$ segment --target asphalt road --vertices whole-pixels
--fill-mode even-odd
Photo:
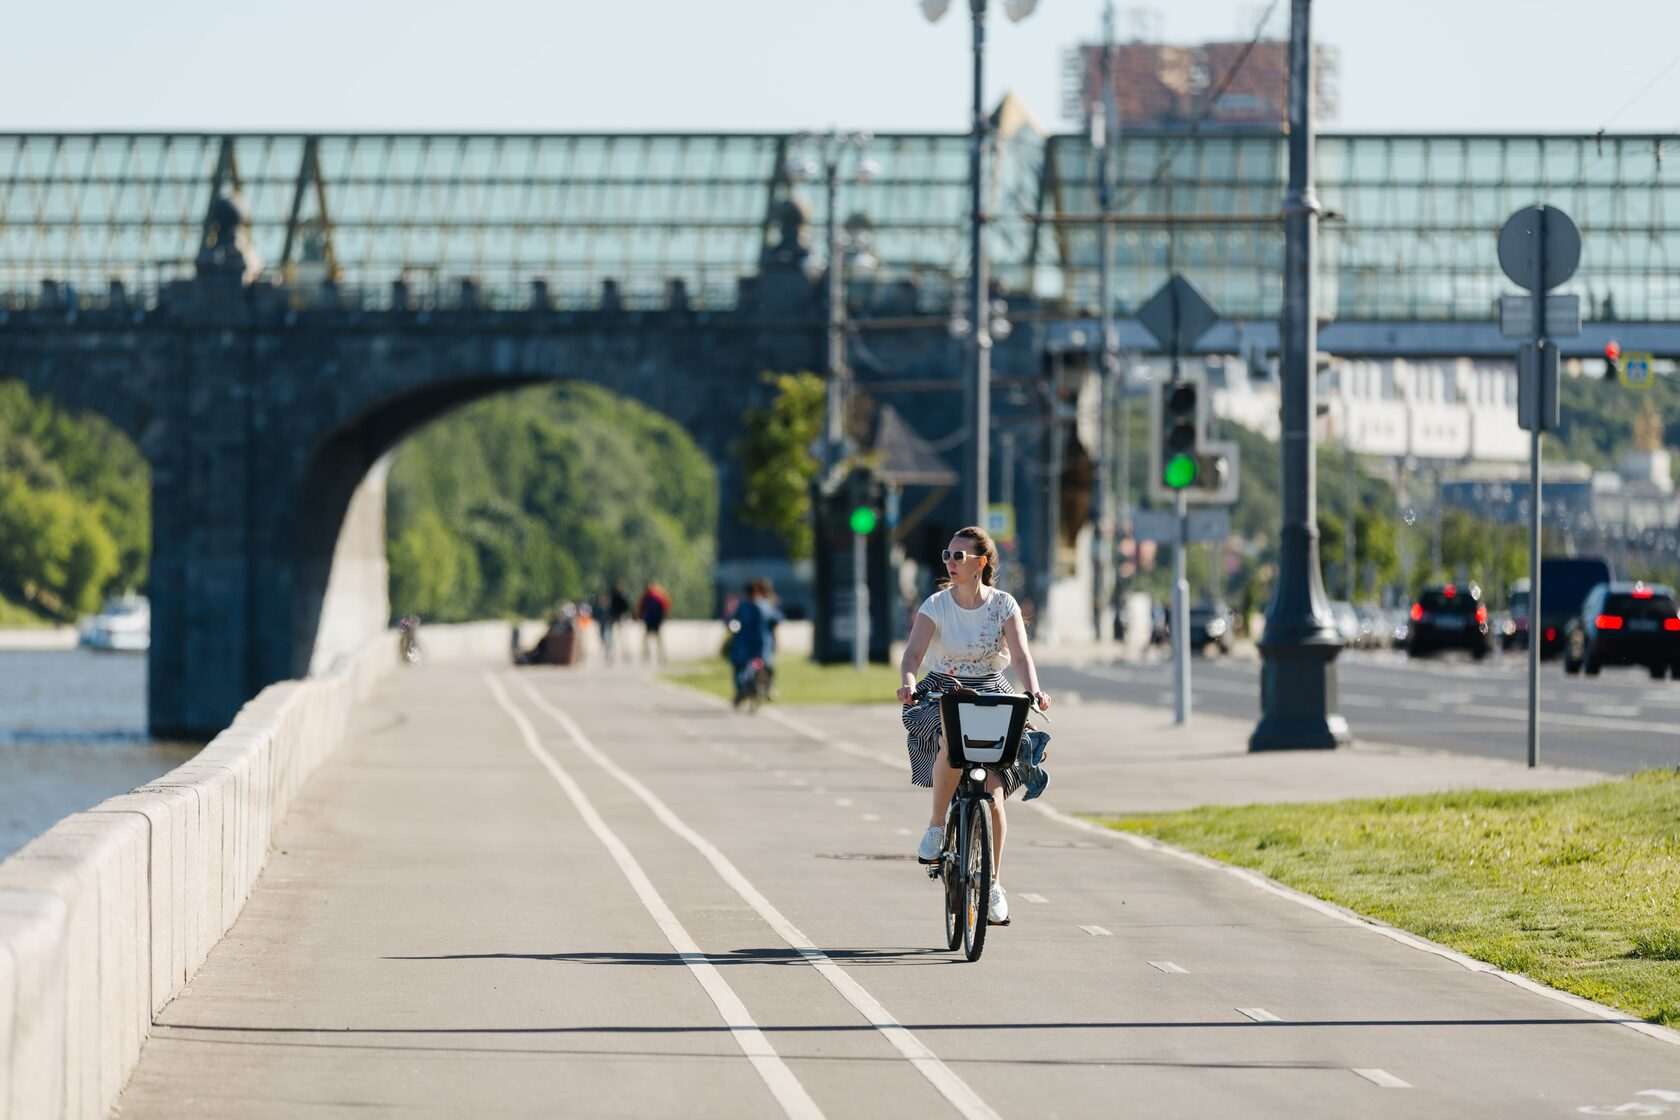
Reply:
[[[1519,653],[1476,663],[1455,655],[1411,661],[1399,651],[1349,651],[1337,659],[1340,709],[1359,740],[1433,748],[1519,761],[1527,758],[1527,685],[1525,656]],[[1540,762],[1618,773],[1680,766],[1680,681],[1653,681],[1643,668],[1606,668],[1598,678],[1565,676],[1559,661],[1541,663]],[[1052,690],[1071,690],[1089,698],[1172,707],[1171,663],[1154,660],[1140,663],[1082,663],[1042,666],[1041,676]],[[1192,658],[1193,709],[1240,719],[1258,718],[1260,663],[1239,657]]]
[[[1512,1117],[1634,1115],[1680,1097],[1680,1050],[1666,1042],[1231,873],[1029,806],[1011,807],[1004,877],[1014,901],[1013,925],[992,929],[984,958],[970,965],[943,948],[937,890],[911,858],[928,796],[910,786],[892,706],[737,714],[634,673],[427,666],[395,674],[365,704],[354,735],[301,794],[240,917],[183,993],[162,1011],[118,1110],[124,1119],[345,1117],[892,1118]],[[1137,721],[1136,709],[1086,703],[1059,726],[1057,789],[1074,796],[1101,784],[1111,745],[1075,731],[1081,717]],[[1298,759],[1236,757],[1202,767],[1251,769]]]

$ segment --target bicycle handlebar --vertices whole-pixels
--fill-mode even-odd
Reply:
[[[982,695],[1006,695],[1018,697],[1025,697],[1029,699],[1029,709],[1040,714],[1047,715],[1045,709],[1038,704],[1033,694],[1017,693],[994,693]],[[925,699],[942,700],[947,693],[940,691],[929,691],[921,695]]]

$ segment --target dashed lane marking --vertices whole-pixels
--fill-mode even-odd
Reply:
[[[542,746],[532,724],[513,703],[496,677],[486,670],[484,678],[495,699],[518,728],[527,749],[559,785],[589,829],[604,846],[664,936],[704,990],[734,1038],[787,1117],[803,1120],[819,1120],[825,1116],[772,1046],[742,1002],[673,913],[626,845],[610,828],[575,781]]]
[[[1187,974],[1187,970],[1170,961],[1148,961],[1151,966],[1164,973],[1175,974]]]
[[[1466,970],[1491,975],[1531,993],[1616,1024],[1666,1044],[1680,1047],[1680,1031],[1645,1022],[1623,1011],[1552,988],[1478,960],[1460,952],[1390,926],[1380,925],[1362,916],[1289,887],[1247,869],[1224,864],[1170,844],[1093,824],[1057,809],[1041,799],[1023,805],[1057,823],[1115,843],[1173,858],[1212,871],[1233,876],[1254,888],[1328,917],[1455,963]],[[896,759],[824,733],[799,720],[771,710],[771,719],[829,748],[896,770],[902,768],[902,757]],[[714,698],[673,685],[662,686],[699,703],[724,704]]]
[[[1264,1023],[1274,1023],[1282,1021],[1280,1017],[1262,1008],[1252,1007],[1250,1008],[1235,1008],[1239,1013],[1257,1022]]]
[[[1369,1068],[1353,1068],[1351,1072],[1381,1087],[1388,1088],[1412,1088],[1411,1084],[1383,1069]]]
[[[1080,925],[1079,928],[1091,936],[1113,936],[1112,932],[1099,925]]]
[[[1044,904],[1048,902],[1047,898],[1040,894],[1028,892],[1024,892],[1015,896],[1030,903],[1040,904]]]
[[[909,1030],[897,1021],[877,1000],[798,929],[718,849],[678,817],[655,793],[609,758],[590,741],[574,719],[542,698],[526,680],[516,682],[534,704],[563,728],[578,750],[637,797],[666,827],[700,853],[720,876],[787,944],[797,952],[937,1090],[965,1120],[1001,1120],[997,1113],[960,1077]]]

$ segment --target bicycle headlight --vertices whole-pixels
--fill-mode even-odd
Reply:
[[[971,779],[977,782],[985,781],[985,770],[981,767],[973,767],[969,775]]]

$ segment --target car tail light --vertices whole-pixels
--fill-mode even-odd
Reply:
[[[1649,599],[1653,597],[1653,590],[1646,586],[1637,584],[1631,593],[1633,598],[1640,599]]]
[[[1665,631],[1680,631],[1680,616],[1673,618],[1664,619],[1664,627]]]
[[[1618,630],[1622,628],[1623,624],[1623,619],[1619,616],[1605,615],[1601,614],[1595,619],[1595,624],[1599,629],[1612,630]]]
[[[1411,609],[1410,617],[1414,621],[1421,621],[1423,614],[1423,609],[1420,604],[1414,604]]]
[[[1556,640],[1557,633],[1555,628],[1549,627],[1545,629],[1544,638],[1547,641],[1552,641]]]
[[[1446,598],[1454,598],[1456,595],[1456,585],[1448,585],[1443,588],[1443,593]]]
[[[1483,624],[1487,623],[1488,613],[1485,605],[1478,605],[1475,613],[1475,617],[1478,624]]]

